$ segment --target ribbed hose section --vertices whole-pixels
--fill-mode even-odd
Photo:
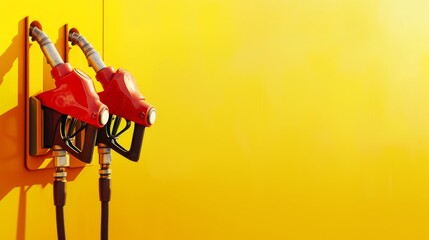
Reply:
[[[100,55],[99,54],[93,47],[83,36],[76,32],[73,32],[69,34],[69,41],[73,44],[75,44],[79,46],[85,55],[89,63],[93,68],[96,72],[97,72],[105,68],[106,66],[103,61]]]
[[[37,41],[48,62],[51,66],[52,68],[60,64],[65,63],[52,42],[49,38],[43,31],[38,28],[34,26],[30,26],[30,31],[29,33],[33,40]]]

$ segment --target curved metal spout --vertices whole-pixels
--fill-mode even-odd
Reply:
[[[93,68],[96,72],[97,72],[105,68],[106,68],[106,66],[103,61],[101,57],[97,51],[94,48],[83,36],[76,32],[70,32],[69,35],[69,40],[72,44],[76,44],[77,45],[81,48],[85,55],[89,63]]]
[[[32,38],[33,41],[37,41],[48,62],[51,66],[52,68],[60,64],[64,63],[64,62],[54,45],[47,35],[41,30],[38,28],[34,26],[30,26],[30,29],[29,34]]]

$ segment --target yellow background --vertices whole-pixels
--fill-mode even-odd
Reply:
[[[230,240],[243,239],[429,239],[429,14],[429,2],[422,0],[325,0],[296,1],[292,0],[230,1],[213,0],[119,1],[76,1],[66,4],[50,0],[42,2],[17,0],[3,2],[0,11],[0,129],[0,239],[55,239],[55,224],[52,194],[52,170],[28,171],[24,169],[24,40],[22,19],[27,16],[40,21],[54,42],[58,37],[58,29],[65,24],[77,28],[103,54],[106,64],[132,72],[142,93],[158,110],[157,123],[146,131],[141,160],[135,164],[114,153],[110,232],[111,239],[196,239]],[[69,239],[97,239],[99,235],[98,166],[94,164],[83,169],[71,170],[66,209],[66,230]],[[70,50],[71,63],[93,76],[78,48]]]

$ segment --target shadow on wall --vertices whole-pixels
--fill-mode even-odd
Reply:
[[[27,99],[26,98],[26,84],[25,37],[25,29],[27,26],[25,19],[18,22],[18,34],[13,38],[11,43],[6,50],[0,54],[0,89],[4,86],[4,81],[10,81],[10,79],[5,79],[5,77],[11,70],[15,61],[18,60],[18,78],[16,83],[18,90],[18,105],[8,110],[0,116],[0,127],[2,135],[0,138],[0,184],[0,202],[4,198],[14,189],[19,187],[19,206],[16,239],[25,239],[26,198],[28,192],[33,186],[38,185],[45,187],[53,181],[52,173],[53,169],[30,171],[25,168],[25,112]],[[68,181],[73,181],[83,168],[68,169]],[[43,76],[50,76],[49,72]],[[3,39],[7,39],[7,36],[2,36]],[[59,42],[55,43],[58,47]],[[2,101],[8,101],[3,98]],[[46,194],[53,195],[50,192]]]

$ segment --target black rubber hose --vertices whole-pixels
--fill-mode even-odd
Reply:
[[[65,188],[66,182],[58,179],[57,181],[57,178],[54,182],[54,203],[56,207],[56,214],[57,234],[58,240],[64,240],[66,239],[65,234],[64,213],[63,208],[65,204],[66,194],[66,190]]]
[[[57,234],[58,240],[64,240],[66,239],[65,235],[65,231],[64,216],[63,206],[56,206],[56,216],[57,230]]]
[[[102,202],[101,205],[102,210],[101,217],[101,240],[108,240],[108,230],[109,212],[109,202]]]
[[[110,184],[110,180],[112,180],[108,178],[104,178],[100,177],[99,182],[99,195],[101,203],[101,240],[108,240],[108,230],[109,210],[109,204],[111,193]]]

